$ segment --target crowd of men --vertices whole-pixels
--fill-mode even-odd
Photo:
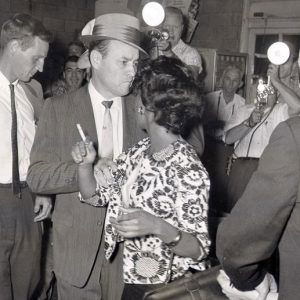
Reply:
[[[41,22],[28,15],[18,13],[3,24],[1,32],[0,81],[0,135],[2,139],[0,150],[0,267],[0,300],[46,299],[52,277],[36,290],[41,279],[40,262],[43,229],[42,222],[52,214],[53,227],[48,245],[54,251],[50,266],[50,273],[54,272],[57,284],[58,299],[91,299],[117,300],[121,298],[123,285],[121,268],[122,249],[109,261],[105,260],[104,253],[105,242],[102,236],[106,208],[89,206],[78,201],[77,165],[71,160],[71,147],[81,138],[76,125],[80,123],[98,150],[106,143],[102,121],[107,110],[100,101],[114,100],[110,110],[113,126],[113,158],[117,156],[144,137],[145,133],[137,128],[135,110],[137,98],[129,93],[139,59],[147,54],[141,45],[139,19],[125,14],[98,16],[93,22],[90,32],[84,31],[81,37],[89,51],[75,43],[69,46],[69,53],[64,65],[62,77],[49,88],[45,103],[40,84],[32,78],[36,72],[42,72],[52,38],[51,34]],[[274,92],[269,94],[267,104],[262,107],[247,103],[237,92],[243,83],[243,70],[231,65],[225,69],[221,79],[222,89],[206,95],[207,108],[204,126],[207,143],[203,161],[209,172],[212,185],[210,205],[217,215],[227,216],[218,229],[216,244],[216,254],[223,268],[219,281],[229,299],[265,299],[278,296],[276,283],[265,265],[279,247],[280,256],[279,283],[279,299],[289,300],[298,299],[298,287],[300,280],[298,253],[300,242],[299,187],[300,165],[300,102],[299,69],[296,63],[297,55],[290,44],[291,54],[287,62],[280,66],[270,65],[268,72]],[[169,32],[169,40],[160,40],[158,46],[162,55],[175,56],[191,67],[196,77],[203,70],[201,58],[197,50],[182,42],[184,19],[180,9],[166,8],[166,16],[163,28]],[[201,125],[186,138],[196,148],[199,156],[204,152],[203,129]],[[86,79],[86,71],[79,66],[85,56],[84,68],[89,68],[90,78]],[[231,166],[227,165],[229,158]]]

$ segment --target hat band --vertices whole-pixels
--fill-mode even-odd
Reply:
[[[93,29],[93,31],[92,35],[96,37],[106,37],[119,40],[122,41],[127,42],[140,46],[140,31],[133,27],[123,25],[119,27],[115,26],[113,28],[102,25],[95,25]]]

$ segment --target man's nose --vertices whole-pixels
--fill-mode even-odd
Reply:
[[[169,33],[173,33],[174,29],[173,31],[173,26],[164,26],[162,31],[168,32]]]
[[[136,73],[136,65],[134,64],[130,64],[128,68],[128,75],[134,77]]]
[[[39,59],[41,60],[38,60],[36,64],[36,68],[39,72],[43,72],[44,63],[44,59]]]

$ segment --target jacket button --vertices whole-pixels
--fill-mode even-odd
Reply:
[[[97,224],[97,226],[101,226],[102,225],[102,221],[98,221]]]

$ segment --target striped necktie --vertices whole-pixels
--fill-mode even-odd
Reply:
[[[10,83],[9,88],[10,86],[11,100],[11,114],[12,118],[11,133],[12,156],[12,186],[13,194],[17,196],[19,198],[21,198],[21,189],[20,184],[19,169],[18,150],[17,129],[17,115],[16,111],[15,100],[14,85]]]
[[[100,151],[100,156],[108,158],[113,159],[113,127],[111,114],[110,109],[113,103],[113,101],[101,101],[105,108],[105,111],[103,120],[102,137],[102,141]]]

